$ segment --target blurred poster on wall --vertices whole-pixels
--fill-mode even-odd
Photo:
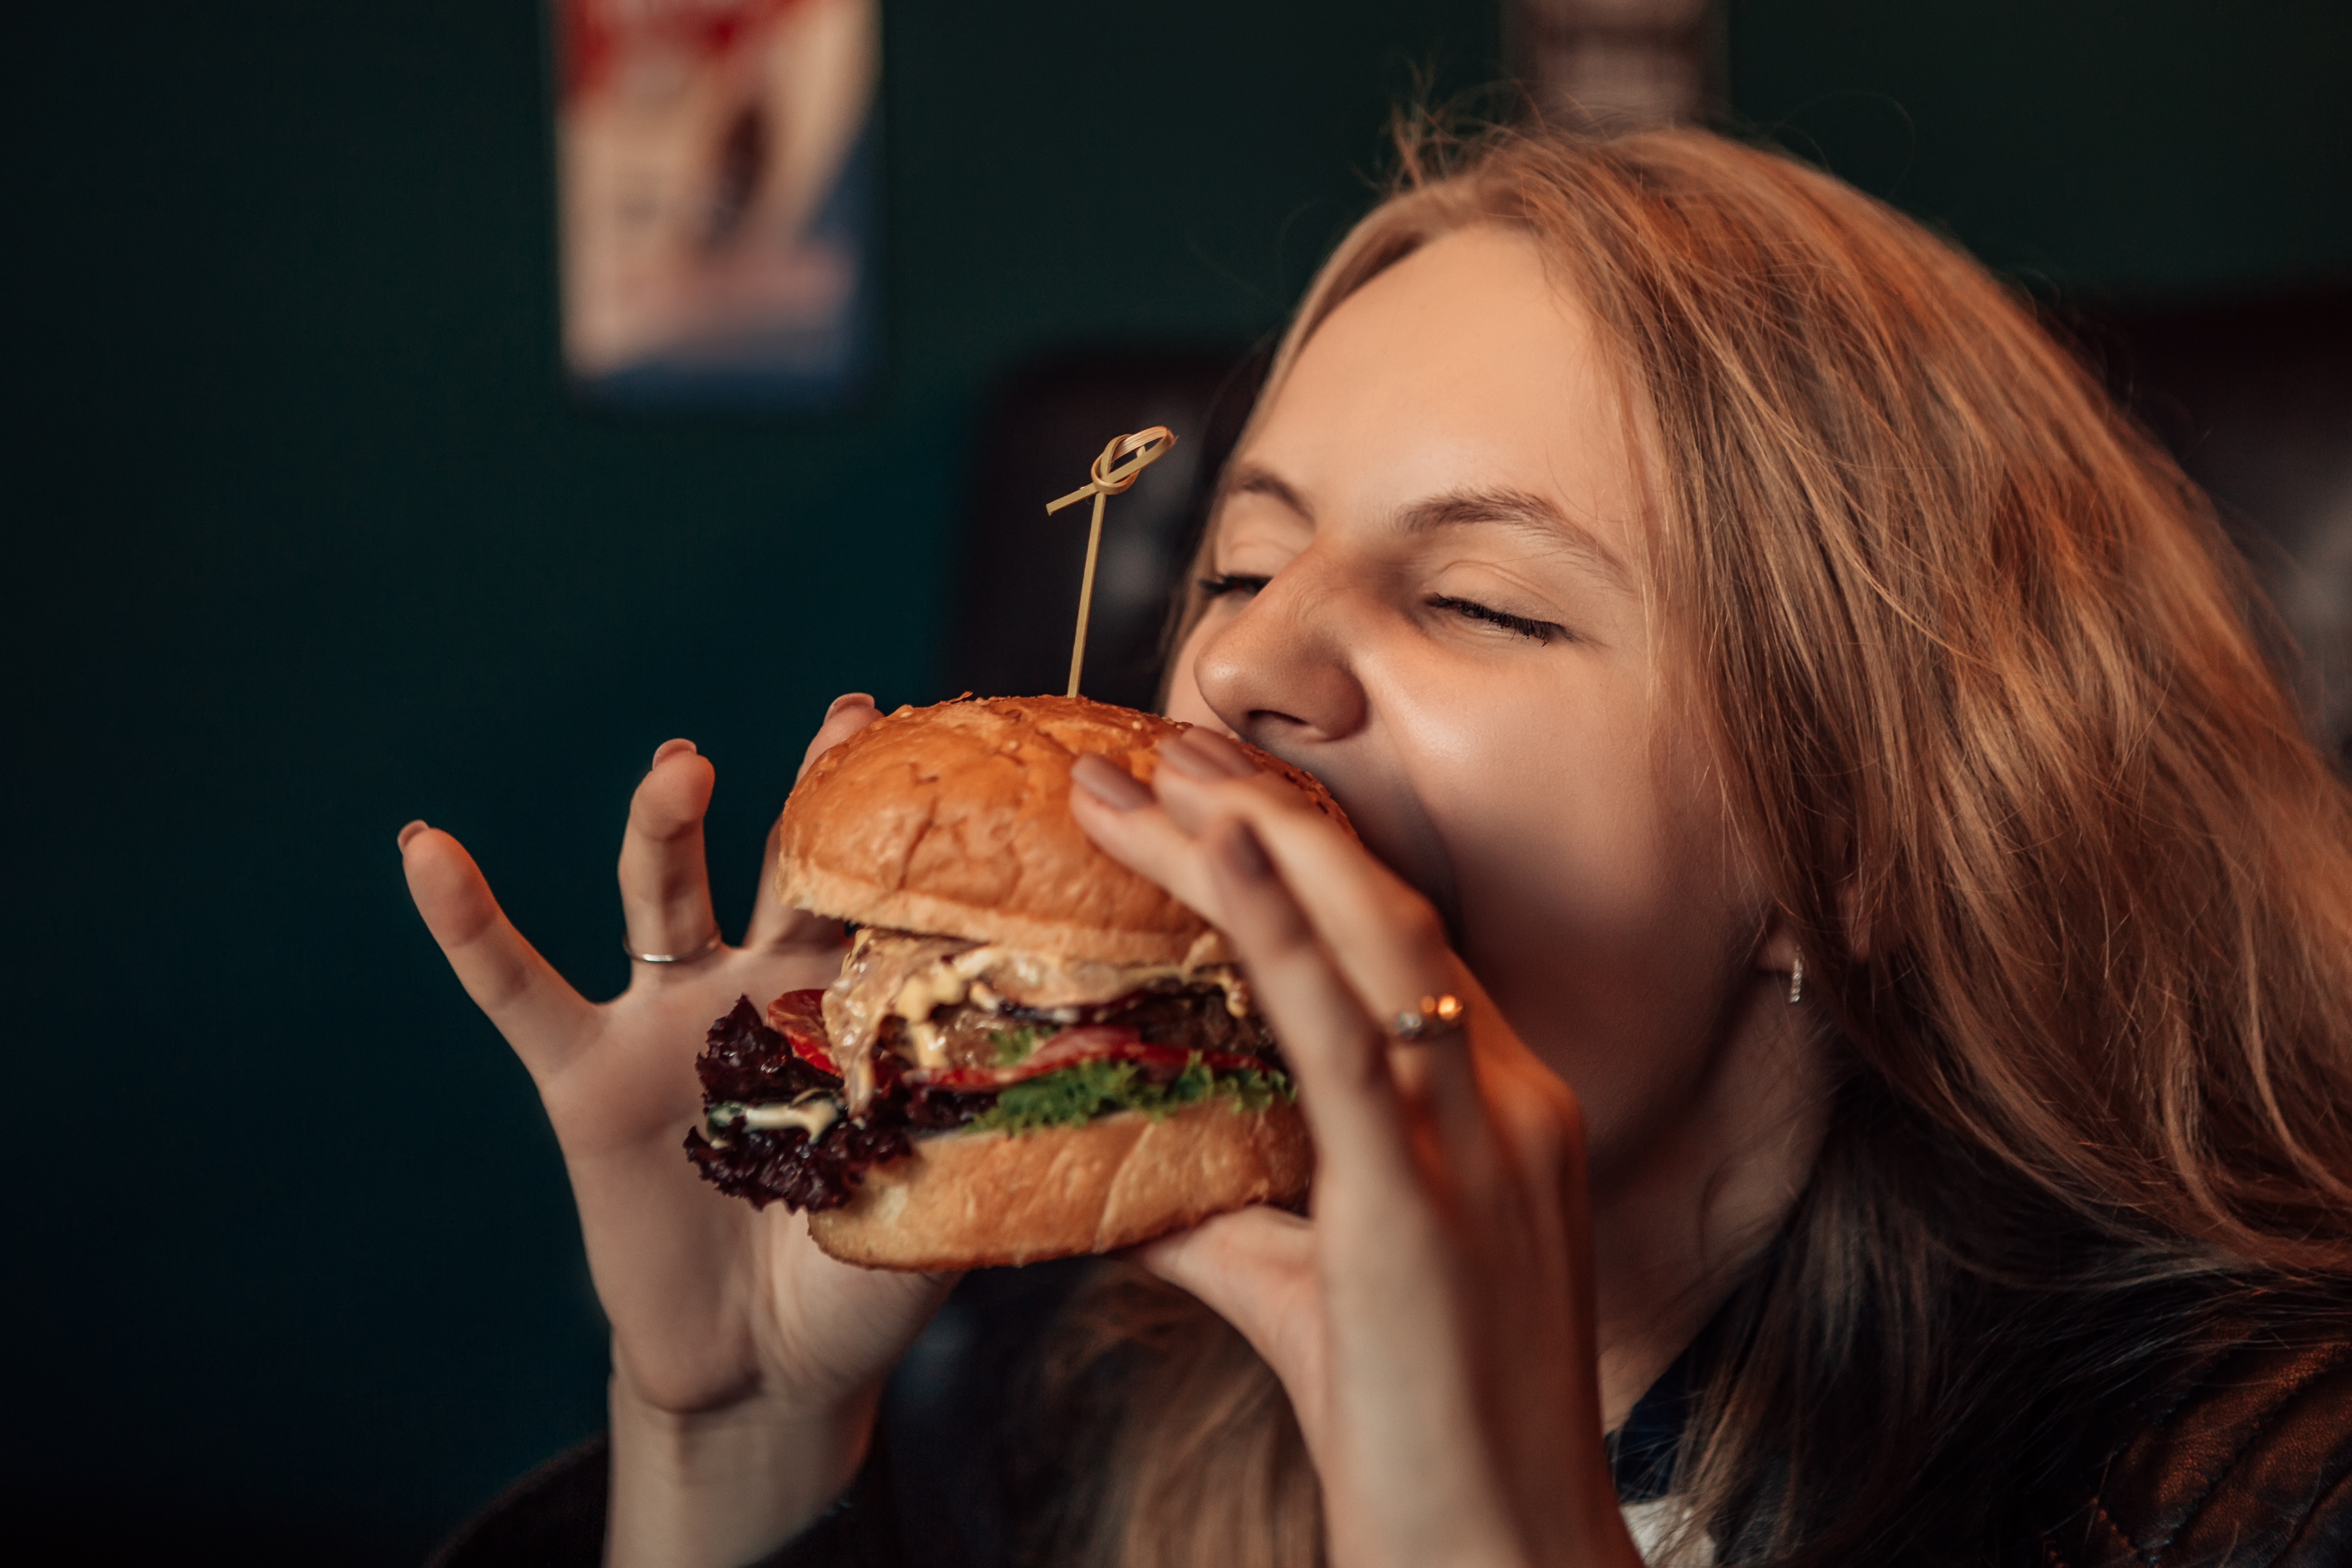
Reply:
[[[810,409],[840,403],[872,380],[879,356],[878,0],[553,0],[560,53],[559,166],[564,354],[574,384],[595,401],[647,408]]]

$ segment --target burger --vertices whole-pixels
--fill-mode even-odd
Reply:
[[[1097,850],[1067,810],[1074,760],[1095,752],[1148,782],[1158,744],[1185,725],[1078,697],[971,699],[889,714],[819,758],[791,794],[781,821],[777,893],[789,904],[850,923],[855,932],[838,977],[826,988],[789,992],[759,1008],[747,997],[712,1027],[698,1065],[705,1112],[686,1145],[700,1173],[730,1195],[808,1212],[813,1237],[833,1257],[873,1268],[941,1270],[1016,1263],[1127,1246],[1255,1202],[1296,1203],[1311,1176],[1311,1150],[1281,1053],[1220,933],[1163,890]],[[1345,815],[1314,779],[1246,746],[1251,758],[1344,826]]]

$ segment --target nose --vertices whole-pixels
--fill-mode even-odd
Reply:
[[[1368,697],[1350,664],[1349,609],[1344,593],[1327,580],[1309,553],[1288,563],[1235,615],[1200,648],[1194,676],[1202,697],[1233,732],[1279,755],[1294,755],[1293,747],[1344,739],[1362,728],[1368,715]]]

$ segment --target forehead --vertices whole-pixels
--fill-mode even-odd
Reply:
[[[1268,469],[1315,502],[1317,515],[1396,516],[1430,497],[1452,492],[1509,490],[1541,497],[1632,559],[1642,507],[1641,481],[1617,376],[1588,312],[1549,272],[1531,240],[1503,228],[1480,227],[1444,235],[1390,267],[1338,306],[1303,347],[1236,465]]]

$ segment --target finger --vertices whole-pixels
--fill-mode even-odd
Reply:
[[[690,954],[709,944],[718,929],[710,901],[704,850],[703,821],[715,783],[715,769],[687,741],[674,740],[661,747],[633,797],[617,870],[628,946],[632,953]],[[649,968],[668,967],[638,965],[638,978]]]
[[[882,716],[869,694],[853,693],[838,696],[828,707],[817,733],[807,747],[795,780],[803,776],[820,757]]]
[[[1334,1383],[1316,1384],[1351,1443],[1363,1437],[1361,1391],[1346,1387],[1349,1370],[1380,1366],[1395,1397],[1374,1401],[1370,1412],[1406,1410],[1418,1428],[1431,1412],[1452,1413],[1462,1393],[1444,1356],[1415,1359],[1404,1348],[1433,1340],[1441,1345],[1463,1328],[1460,1254],[1482,1238],[1465,1236],[1455,1209],[1427,1179],[1429,1163],[1389,1069],[1389,1052],[1245,825],[1232,820],[1205,833],[1230,925],[1225,928],[1300,1084],[1300,1104],[1314,1135],[1317,1155],[1314,1210],[1318,1318],[1326,1327]],[[1267,1290],[1241,1292],[1235,1310],[1247,1312]]]
[[[1391,1030],[1399,1013],[1443,992],[1467,998],[1473,1023],[1492,1026],[1499,1021],[1469,976],[1446,947],[1432,910],[1407,889],[1386,907],[1353,909],[1324,929],[1313,918],[1314,902],[1297,875],[1286,875],[1268,858],[1276,883],[1311,935],[1310,951],[1329,966],[1372,1032],[1409,1149],[1424,1180],[1454,1197],[1504,1197],[1505,1164],[1496,1130],[1464,1034],[1454,1030],[1421,1042],[1398,1043]],[[1211,835],[1211,845],[1237,867],[1244,863],[1257,835],[1244,823],[1232,820]],[[1344,841],[1327,875],[1358,861],[1387,878],[1360,847]],[[1277,1017],[1273,998],[1261,996],[1287,1052],[1300,1025]],[[1412,998],[1391,1012],[1382,998]],[[1245,960],[1237,925],[1227,925]],[[1376,884],[1362,892],[1368,904],[1379,894]]]
[[[1134,1249],[1129,1255],[1146,1270],[1185,1290],[1230,1322],[1291,1387],[1311,1386],[1307,1359],[1315,1352],[1318,1322],[1314,1230],[1308,1221],[1275,1208],[1255,1207],[1213,1218],[1198,1226]]]
[[[1102,847],[1221,925],[1218,915],[1202,902],[1207,882],[1186,845],[1212,824],[1236,816],[1248,821],[1370,1010],[1384,1019],[1411,1006],[1437,980],[1454,969],[1442,924],[1426,900],[1366,852],[1360,843],[1287,784],[1260,771],[1237,747],[1196,727],[1159,746],[1150,786],[1159,811],[1141,810],[1141,796],[1120,789],[1124,770],[1083,759],[1074,773],[1074,811]]]
[[[594,1009],[564,981],[505,916],[474,860],[454,837],[418,822],[403,831],[401,841],[406,881],[420,914],[470,998],[482,1009],[537,1080],[551,1077],[593,1029]]]
[[[781,815],[765,840],[753,910],[742,946],[752,948],[835,942],[841,938],[840,923],[788,906],[776,895],[776,873],[780,858]],[[817,733],[809,745],[796,778],[804,778],[817,758],[881,716],[870,695],[861,692],[838,696],[829,706]]]
[[[1192,777],[1248,779],[1263,771],[1249,755],[1224,737],[1196,727],[1189,727],[1158,743],[1156,749],[1161,762]]]
[[[1111,857],[1156,883],[1215,925],[1223,926],[1223,913],[1195,833],[1180,825],[1158,801],[1150,789],[1108,758],[1091,753],[1077,757],[1072,769],[1071,812],[1089,837]]]
[[[776,882],[782,834],[780,819],[771,829],[765,841],[752,912],[742,946],[750,950],[836,942],[842,938],[842,923],[786,905],[778,895]]]
[[[1498,1143],[1498,1154],[1517,1175],[1520,1191],[1533,1203],[1564,1214],[1582,1206],[1586,1167],[1585,1130],[1581,1105],[1566,1083],[1528,1051],[1482,1061],[1479,1064],[1486,1091],[1483,1099]]]
[[[1210,876],[1224,915],[1226,933],[1249,977],[1255,999],[1269,1020],[1300,1088],[1300,1103],[1316,1144],[1318,1166],[1370,1202],[1408,1202],[1417,1188],[1403,1117],[1381,1040],[1245,823],[1231,820],[1205,835]]]
[[[1108,852],[1161,884],[1223,929],[1231,930],[1230,914],[1221,906],[1202,841],[1207,821],[1244,820],[1271,857],[1326,953],[1335,959],[1362,1010],[1383,1026],[1426,997],[1451,991],[1470,1002],[1474,1027],[1492,1016],[1485,998],[1452,954],[1433,908],[1287,786],[1260,773],[1238,748],[1194,731],[1160,747],[1153,793],[1105,758],[1083,758],[1074,771],[1073,812]],[[1399,1052],[1400,1083],[1435,1113],[1446,1144],[1478,1134],[1481,1113],[1477,1086],[1461,1050],[1447,1041]]]
[[[1363,849],[1360,844],[1286,785],[1253,768],[1244,776],[1197,771],[1187,763],[1213,747],[1247,766],[1238,748],[1195,732],[1183,748],[1163,747],[1166,766],[1155,777],[1156,794],[1172,823],[1200,831],[1211,822],[1235,816],[1247,821],[1322,940],[1338,960],[1369,1011],[1383,1020],[1413,1005],[1423,995],[1449,988],[1444,982],[1455,969],[1442,923],[1427,900]]]
[[[1490,1030],[1496,1020],[1486,999],[1448,948],[1439,919],[1426,902],[1283,782],[1261,774],[1238,748],[1193,731],[1160,747],[1155,794],[1103,758],[1086,758],[1074,768],[1073,813],[1110,853],[1168,888],[1230,935],[1234,926],[1210,871],[1209,830],[1187,831],[1185,817],[1198,821],[1216,807],[1228,809],[1218,822],[1248,820],[1260,843],[1280,847],[1276,859],[1288,893],[1298,901],[1324,953],[1337,962],[1360,1009],[1382,1026],[1426,997],[1451,991],[1470,1002],[1473,1029]],[[1470,1191],[1483,1190],[1500,1169],[1494,1130],[1471,1062],[1458,1038],[1398,1050],[1391,1060],[1396,1082],[1416,1121],[1425,1119],[1434,1139],[1432,1165]]]

